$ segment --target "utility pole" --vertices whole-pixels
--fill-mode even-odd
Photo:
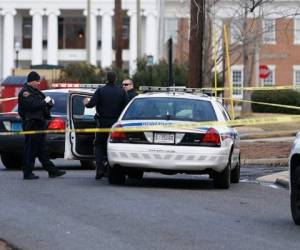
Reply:
[[[173,85],[176,86],[174,85],[173,76],[173,42],[172,38],[169,38],[168,43],[168,85],[169,87]]]
[[[122,69],[123,63],[122,58],[123,40],[123,14],[122,9],[121,0],[115,0],[115,41],[116,57],[115,61],[116,63],[116,67],[120,69]]]
[[[90,50],[91,52],[90,43],[90,26],[91,20],[90,16],[91,10],[91,0],[87,0],[87,5],[86,22],[86,33],[85,37],[86,49],[86,60],[87,64],[90,64]]]
[[[139,60],[141,57],[141,5],[140,0],[136,0],[137,19],[137,59]]]

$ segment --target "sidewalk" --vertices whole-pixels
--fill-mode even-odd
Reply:
[[[288,143],[287,142],[291,143],[293,142],[298,131],[293,130],[287,131],[277,131],[267,132],[262,129],[256,128],[242,127],[238,129],[241,139],[241,143],[247,144],[248,146],[252,144],[252,145],[257,144],[257,148],[258,148],[265,153],[266,158],[261,158],[257,157],[253,158],[247,157],[241,160],[242,165],[273,165],[288,166],[288,154],[284,152],[284,158],[279,152],[277,153],[276,142],[278,145],[278,150],[283,151],[282,146],[286,147],[286,143],[281,145],[282,142]],[[289,176],[288,171],[283,171],[273,174],[264,176],[257,178],[257,181],[263,183],[272,183],[277,184],[286,188],[289,188]],[[271,147],[268,144],[268,150],[267,150],[261,146],[265,145],[263,143],[275,144]],[[270,150],[275,151],[270,154]],[[252,147],[250,150],[254,148]],[[284,149],[287,150],[287,148]]]
[[[277,184],[286,188],[289,188],[289,175],[288,171],[282,171],[277,173],[265,176],[260,177],[256,179],[258,182],[267,183],[272,183]]]

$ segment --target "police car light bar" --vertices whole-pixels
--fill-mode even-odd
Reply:
[[[184,86],[178,86],[172,87],[174,86],[167,87],[149,86],[140,86],[139,90],[145,92],[179,92],[201,94],[206,95],[210,95],[210,93],[209,92],[199,88],[187,88]]]
[[[52,88],[84,88],[95,89],[101,86],[103,86],[106,84],[96,84],[80,83],[52,83]]]

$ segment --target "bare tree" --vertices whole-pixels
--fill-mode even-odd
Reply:
[[[123,38],[123,19],[122,4],[121,0],[115,0],[115,43],[116,57],[115,62],[116,60],[116,67],[120,69],[122,69],[123,60],[122,59]]]

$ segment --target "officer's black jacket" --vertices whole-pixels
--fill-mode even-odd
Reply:
[[[108,83],[103,87],[99,87],[93,95],[90,101],[86,105],[87,108],[91,108],[96,106],[97,115],[99,119],[108,119],[117,120],[122,111],[129,101],[128,96],[124,90],[114,84]]]
[[[42,120],[49,119],[51,118],[49,110],[52,107],[46,103],[44,99],[45,99],[45,95],[42,92],[26,83],[25,82],[24,86],[19,93],[18,98],[18,112],[23,121],[34,120]]]
[[[129,99],[130,100],[134,98],[134,97],[138,95],[138,94],[134,88],[127,91],[127,92]]]

